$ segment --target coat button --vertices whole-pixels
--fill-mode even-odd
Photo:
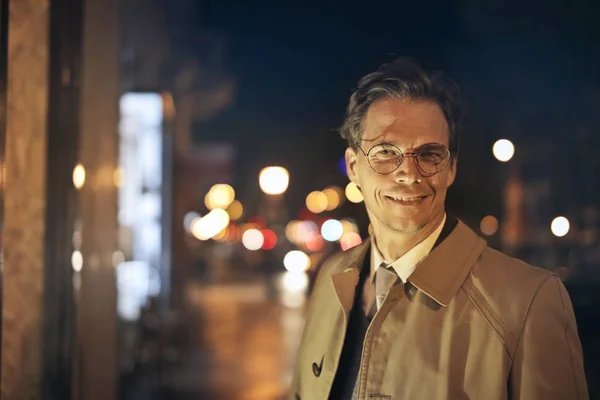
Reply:
[[[321,359],[321,364],[313,363],[313,374],[318,378],[320,375],[321,377],[321,371],[323,368],[323,359]]]

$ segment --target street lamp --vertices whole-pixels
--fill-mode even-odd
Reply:
[[[277,166],[270,166],[262,169],[259,175],[259,184],[262,191],[267,194],[272,195],[278,195],[282,194],[287,190],[289,183],[289,173],[285,168]]]

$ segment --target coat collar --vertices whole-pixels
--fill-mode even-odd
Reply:
[[[442,306],[447,306],[451,300],[456,294],[469,273],[472,267],[487,245],[486,242],[461,221],[446,221],[446,225],[454,228],[446,235],[442,234],[440,240],[431,252],[420,264],[408,279],[411,284]],[[337,295],[343,308],[348,313],[352,306],[356,288],[362,268],[369,268],[369,263],[365,262],[372,242],[368,237],[362,244],[345,252],[333,269],[331,278]]]

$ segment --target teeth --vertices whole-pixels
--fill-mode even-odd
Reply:
[[[422,196],[408,197],[399,197],[391,196],[394,200],[399,201],[406,201],[404,202],[416,201],[420,199],[421,197]]]

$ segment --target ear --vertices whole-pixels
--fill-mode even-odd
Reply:
[[[357,172],[357,155],[354,149],[348,147],[345,152],[345,158],[347,174],[350,180],[358,186],[360,186],[358,177]]]

